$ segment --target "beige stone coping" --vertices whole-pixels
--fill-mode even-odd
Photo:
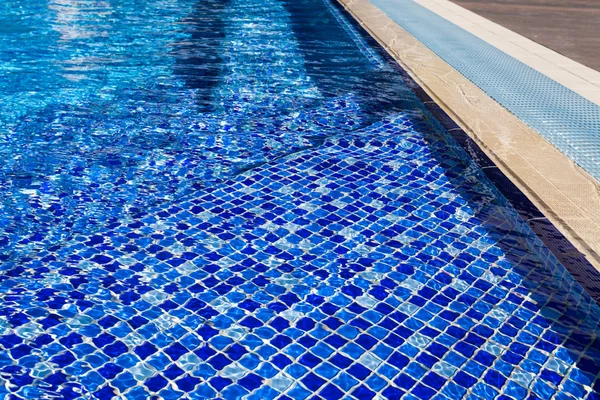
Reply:
[[[588,259],[600,271],[600,184],[547,141],[499,104],[393,21],[379,9],[367,0],[338,0],[377,41],[382,45],[413,78],[479,145],[504,173],[555,225]]]
[[[476,36],[509,55],[584,97],[600,106],[600,73],[506,28],[462,7],[447,0],[413,0],[417,3]]]

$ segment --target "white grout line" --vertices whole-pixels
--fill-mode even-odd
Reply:
[[[594,70],[564,56],[523,36],[516,33],[447,0],[412,0],[417,3],[502,51],[577,93],[595,104],[600,105],[600,72]]]

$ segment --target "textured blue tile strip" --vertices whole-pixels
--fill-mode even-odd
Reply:
[[[600,180],[600,107],[537,71],[522,63],[468,32],[410,0],[371,0],[371,2],[385,12],[388,16],[489,95],[540,134],[594,177]]]

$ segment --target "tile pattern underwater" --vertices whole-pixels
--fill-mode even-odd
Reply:
[[[548,250],[471,159],[419,102],[398,70],[330,0],[151,0],[142,4],[132,1],[9,0],[0,7],[0,90],[3,95],[0,188],[2,192],[0,292],[0,395],[5,398],[318,399],[597,399],[600,388],[600,308]]]

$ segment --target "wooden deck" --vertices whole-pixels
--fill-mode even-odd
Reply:
[[[455,0],[451,0],[459,5],[486,18],[556,51],[595,70],[600,71],[600,0]]]

